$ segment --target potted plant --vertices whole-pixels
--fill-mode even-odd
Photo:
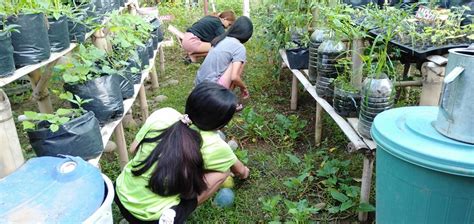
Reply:
[[[6,23],[8,25],[19,25],[16,29],[20,32],[13,32],[11,36],[13,48],[14,48],[14,59],[16,67],[19,67],[40,62],[46,60],[50,57],[50,47],[49,43],[47,25],[44,19],[43,9],[39,2],[35,0],[4,0],[0,9],[0,14],[7,16]]]
[[[37,156],[52,156],[65,155],[78,156],[86,160],[94,158],[101,154],[104,149],[98,120],[94,116],[94,112],[87,112],[80,107],[91,100],[82,100],[80,97],[74,96],[70,93],[63,93],[60,98],[68,100],[72,103],[77,104],[78,109],[60,108],[52,114],[46,114],[29,111],[25,111],[24,115],[26,119],[22,122],[23,128],[27,133],[31,145]]]
[[[344,58],[339,60],[338,59],[337,72],[338,70],[338,75],[334,82],[333,108],[340,116],[347,117],[358,117],[359,108],[360,104],[360,90],[353,86],[351,82],[352,73],[351,68],[352,63],[349,58]]]
[[[285,44],[284,48],[287,56],[289,65],[288,66],[292,69],[308,69],[309,57],[309,50],[308,46],[309,40],[309,34],[307,28],[310,22],[310,18],[309,14],[300,12],[291,12],[286,15],[286,19],[282,20],[285,26],[287,31],[283,36],[283,40]]]
[[[385,24],[384,29],[374,40],[371,46],[368,50],[368,54],[364,55],[363,59],[367,73],[367,77],[364,81],[361,93],[361,103],[359,116],[358,131],[363,137],[371,139],[370,130],[374,118],[380,113],[393,107],[394,101],[394,90],[393,85],[389,77],[395,75],[395,69],[390,57],[388,44],[396,33],[399,22],[399,17],[393,15],[388,21],[384,20],[378,22]],[[403,12],[397,12],[401,14],[397,14],[403,16]]]
[[[50,43],[51,48],[51,52],[59,52],[69,48],[70,44],[69,32],[68,23],[68,17],[72,17],[73,13],[72,9],[68,6],[62,4],[61,0],[49,0],[48,5],[45,9],[46,13],[48,17],[48,25],[49,23],[48,35]]]
[[[123,104],[123,100],[119,83],[116,76],[109,73],[117,72],[104,65],[106,56],[106,52],[91,45],[88,46],[80,45],[77,52],[73,55],[70,62],[55,66],[58,72],[62,73],[62,77],[64,81],[64,89],[82,98],[89,99],[93,99],[82,107],[88,111],[93,111],[96,117],[102,125],[110,121],[118,119],[122,116],[124,111]]]
[[[15,66],[13,56],[13,47],[11,41],[11,33],[13,32],[17,32],[19,31],[15,28],[19,27],[16,25],[6,25],[5,26],[4,21],[0,21],[0,62],[1,60],[0,67],[0,78],[12,75],[15,70]]]

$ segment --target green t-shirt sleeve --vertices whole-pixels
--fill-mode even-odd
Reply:
[[[221,172],[227,172],[230,168],[230,167],[234,165],[237,160],[237,158],[228,144],[222,140],[216,132],[201,132],[203,139],[203,147],[201,148],[201,152],[203,157],[205,170],[209,170]]]

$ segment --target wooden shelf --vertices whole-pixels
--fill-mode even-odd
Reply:
[[[72,51],[75,47],[79,45],[80,44],[75,43],[71,43],[69,47],[69,48],[66,49],[62,51],[54,53],[51,53],[51,54],[50,58],[44,61],[34,64],[25,66],[14,71],[13,75],[7,77],[1,78],[0,79],[0,88],[7,85],[12,82],[40,68],[53,62]],[[88,39],[93,35],[94,31],[91,31],[85,35],[85,39],[87,40]],[[102,21],[102,25],[106,24],[110,19],[109,16]],[[118,11],[121,12],[127,7],[120,7]]]
[[[11,76],[0,78],[0,88],[24,76],[38,69],[55,61],[61,57],[72,51],[77,45],[76,43],[71,43],[69,47],[69,48],[66,49],[60,52],[52,53],[49,59],[39,63],[25,66],[16,70]]]
[[[363,138],[350,123],[349,121],[337,114],[333,107],[326,100],[322,98],[317,95],[315,87],[308,81],[307,76],[308,70],[303,70],[304,74],[299,70],[294,69],[290,69],[293,74],[299,81],[303,85],[306,90],[317,102],[331,117],[341,129],[348,138],[349,140],[354,146],[356,150],[365,149],[375,149],[375,143],[371,140]],[[285,64],[288,65],[288,61],[287,56],[284,50],[280,50],[280,54]],[[358,118],[351,118],[352,121],[356,123],[358,122]]]

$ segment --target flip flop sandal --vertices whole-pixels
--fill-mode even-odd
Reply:
[[[239,112],[243,110],[243,104],[237,104],[236,108],[236,112]]]

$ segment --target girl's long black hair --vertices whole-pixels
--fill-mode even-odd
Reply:
[[[242,44],[248,41],[251,37],[253,33],[253,25],[251,21],[248,17],[244,16],[240,16],[227,31],[213,39],[211,42],[211,46],[215,46],[226,37],[229,36],[229,37],[233,37],[239,40]]]
[[[202,138],[198,131],[192,129],[181,121],[177,121],[158,136],[153,138],[145,138],[139,144],[139,148],[142,144],[151,143],[158,143],[148,157],[132,168],[132,173],[136,176],[141,175],[148,171],[152,166],[156,164],[149,181],[149,187],[151,191],[162,196],[169,196],[179,194],[184,198],[190,198],[200,194],[208,188],[204,179],[204,164],[200,149],[202,145]],[[225,88],[215,83],[203,82],[195,87],[187,99],[185,111],[196,127],[204,131],[216,130],[226,125],[231,119],[235,112],[237,100],[235,95]]]

